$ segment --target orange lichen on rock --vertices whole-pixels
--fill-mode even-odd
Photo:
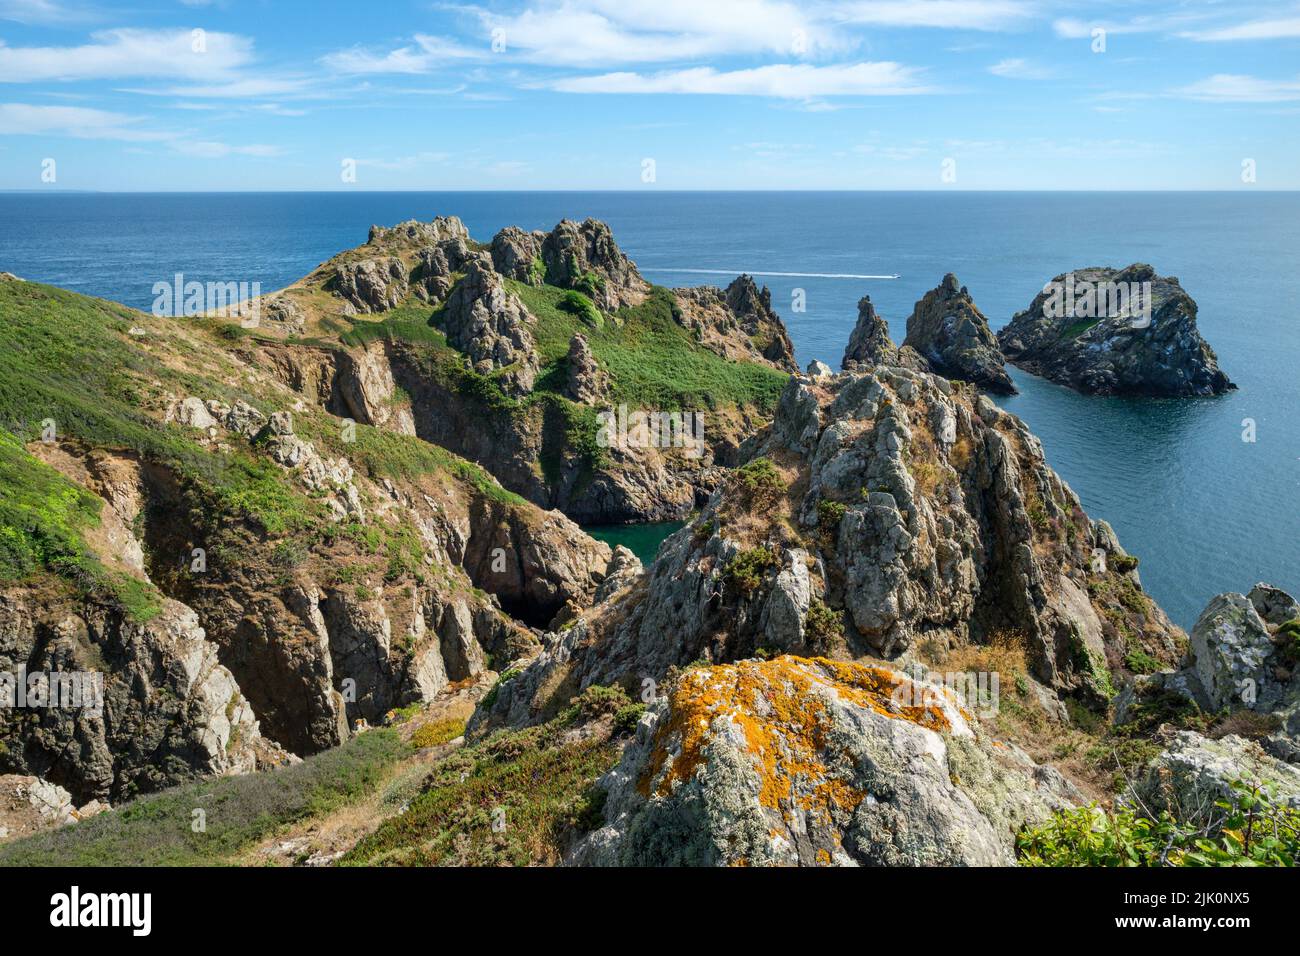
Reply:
[[[818,658],[806,659],[785,656],[769,661],[747,661],[686,672],[671,694],[668,719],[658,728],[646,773],[639,782],[643,796],[670,794],[675,786],[692,779],[705,758],[704,750],[713,737],[715,720],[724,719],[740,730],[760,779],[760,805],[783,814],[798,809],[828,818],[838,811],[852,811],[867,795],[845,779],[853,768],[833,766],[840,755],[828,741],[833,721],[828,707],[833,699],[872,710],[891,719],[907,720],[938,733],[952,730],[948,715],[905,676],[887,669]],[[924,703],[899,706],[897,698]]]

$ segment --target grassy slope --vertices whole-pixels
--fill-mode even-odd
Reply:
[[[0,583],[25,580],[50,572],[87,593],[112,600],[142,619],[158,607],[157,592],[133,578],[108,574],[86,549],[82,532],[98,522],[100,502],[30,456],[22,445],[40,437],[43,421],[53,421],[58,440],[73,439],[87,446],[132,452],[174,470],[181,480],[189,507],[217,520],[245,518],[270,538],[294,539],[306,549],[334,530],[320,502],[309,496],[295,478],[262,455],[256,445],[229,435],[229,454],[199,444],[192,429],[161,423],[168,401],[186,395],[248,402],[267,413],[284,409],[290,395],[272,388],[228,385],[245,380],[227,354],[232,331],[241,348],[256,348],[257,340],[236,327],[195,320],[156,319],[115,304],[44,285],[0,281],[0,470]],[[336,419],[309,409],[294,416],[297,432],[315,442],[323,455],[344,456],[369,477],[409,478],[441,473],[480,494],[518,505],[524,501],[501,488],[483,469],[421,439],[357,425],[355,442],[344,444]],[[138,339],[128,334],[133,326],[143,326],[149,334]],[[408,550],[408,542],[391,542],[383,551]]]
[[[243,776],[214,778],[144,797],[78,824],[37,835],[0,847],[0,866],[216,865],[231,862],[238,853],[290,824],[327,813],[373,792],[392,766],[412,751],[393,729],[378,729],[359,735],[338,748],[313,756],[294,766]],[[205,810],[205,831],[194,832],[195,809]]]

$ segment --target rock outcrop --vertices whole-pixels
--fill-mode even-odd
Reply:
[[[782,321],[772,308],[770,290],[765,286],[760,289],[749,275],[740,275],[723,290],[709,286],[673,289],[679,307],[674,317],[703,346],[730,360],[764,360],[788,372],[798,372],[793,345]]]
[[[1059,275],[998,333],[998,341],[1008,361],[1026,370],[1088,394],[1180,397],[1218,394],[1236,388],[1219,368],[1215,353],[1198,332],[1196,303],[1174,277],[1160,277],[1149,264],[1133,264],[1122,270],[1094,267]]]
[[[0,738],[7,742],[0,761],[4,772],[34,775],[65,789],[81,804],[93,799],[117,801],[139,793],[155,791],[202,775],[247,772],[284,761],[286,754],[261,735],[258,719],[230,671],[219,662],[217,646],[209,640],[194,611],[176,601],[164,601],[158,615],[143,623],[113,609],[56,600],[18,587],[0,591],[0,699]],[[79,701],[64,697],[56,687],[75,677],[80,683]],[[9,706],[8,699],[25,676],[25,706]],[[29,691],[40,686],[49,688],[38,698]]]
[[[948,272],[939,286],[929,292],[917,303],[907,322],[907,334],[903,345],[913,349],[930,364],[934,371],[949,378],[974,383],[977,387],[999,394],[1015,394],[1016,390],[1006,370],[1003,356],[985,317],[978,309],[966,288],[960,284],[954,274]]]
[[[603,222],[589,218],[580,224],[570,220],[562,220],[541,242],[540,255],[545,271],[545,281],[553,285],[584,290],[602,311],[612,311],[644,301],[650,287],[640,275],[634,263],[619,249],[608,226]]]
[[[820,659],[781,658],[690,670],[648,711],[618,766],[603,778],[606,825],[585,838],[568,860],[579,865],[691,866],[708,865],[858,865],[891,866],[1011,865],[1014,831],[1043,819],[1078,796],[1055,771],[1035,766],[1026,756],[977,734],[952,691],[917,683],[893,670]]]
[[[571,340],[567,357],[567,374],[566,395],[574,401],[585,404],[594,404],[603,400],[608,390],[608,376],[600,367],[583,333],[576,333]]]
[[[7,774],[0,776],[0,842],[20,838],[41,831],[68,825],[96,815],[109,809],[107,804],[94,800],[82,807],[76,807],[70,794],[63,788],[36,777]]]
[[[866,374],[841,374],[829,383],[791,379],[771,427],[746,448],[747,462],[719,490],[692,523],[666,541],[643,586],[612,606],[599,606],[562,632],[548,635],[543,653],[499,694],[479,723],[526,723],[549,715],[572,693],[593,683],[637,685],[697,660],[725,662],[765,653],[899,656],[923,640],[952,647],[1010,636],[1024,645],[1038,679],[1055,690],[1102,702],[1110,692],[1110,668],[1135,649],[1172,664],[1180,656],[1186,638],[1142,592],[1135,572],[1106,524],[1089,520],[1071,489],[1046,465],[1040,443],[1019,419],[998,410],[990,400],[940,377],[887,366]]]
[[[1189,655],[1182,668],[1138,676],[1125,686],[1116,702],[1115,722],[1126,723],[1135,718],[1144,703],[1164,697],[1184,700],[1202,713],[1255,716],[1251,724],[1265,750],[1282,761],[1300,764],[1300,606],[1291,596],[1277,587],[1260,583],[1246,595],[1229,592],[1213,597],[1191,631]]]
[[[887,323],[876,311],[868,296],[864,296],[858,301],[858,317],[845,350],[841,368],[847,371],[867,371],[881,364],[897,364],[897,349],[890,337]]]
[[[468,262],[463,280],[456,285],[447,299],[444,322],[448,343],[466,355],[480,374],[493,375],[507,394],[517,396],[531,392],[538,372],[537,348],[531,329],[536,322],[517,297],[507,291],[486,254],[477,254]]]

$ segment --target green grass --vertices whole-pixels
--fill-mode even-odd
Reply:
[[[0,582],[9,583],[31,579],[50,572],[74,584],[83,592],[112,602],[140,621],[156,616],[161,607],[160,595],[146,583],[122,574],[108,571],[87,547],[83,536],[88,529],[99,525],[102,503],[99,498],[69,481],[55,470],[32,457],[13,434],[0,429]]]
[[[672,317],[676,305],[670,290],[655,286],[647,300],[639,305],[621,309],[598,329],[563,308],[562,301],[571,292],[552,286],[535,287],[507,279],[507,285],[539,320],[535,331],[542,370],[540,380],[557,388],[564,377],[547,374],[564,363],[573,333],[583,331],[599,363],[612,373],[611,400],[638,407],[670,410],[728,407],[750,403],[765,411],[772,410],[789,375],[762,364],[729,361],[696,343]]]
[[[314,756],[296,765],[248,775],[214,778],[144,797],[73,826],[40,834],[0,847],[0,866],[31,866],[214,865],[232,862],[234,855],[292,823],[327,813],[373,792],[385,777],[388,769],[412,750],[393,729],[374,729],[339,747]],[[191,826],[196,808],[206,811],[206,831],[195,833]]]
[[[93,446],[134,451],[143,458],[169,466],[212,507],[203,509],[211,513],[234,510],[275,534],[313,527],[322,515],[321,506],[307,498],[275,465],[241,450],[225,456],[205,450],[180,426],[160,424],[142,409],[147,383],[158,382],[174,392],[229,401],[253,398],[213,381],[173,371],[123,337],[132,324],[157,323],[125,307],[47,286],[22,282],[0,282],[0,427],[7,427],[23,442],[39,437],[43,420],[53,420],[58,438],[73,437]]]
[[[618,747],[599,736],[569,743],[560,742],[564,730],[580,721],[609,712],[622,732],[635,727],[633,707],[623,692],[608,688],[591,688],[549,724],[522,730],[501,732],[448,758],[429,776],[424,791],[412,801],[407,812],[386,821],[341,860],[342,865],[473,866],[556,864],[570,836],[599,826],[604,794],[593,783],[617,761]]]

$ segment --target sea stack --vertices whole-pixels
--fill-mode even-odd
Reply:
[[[1086,394],[1173,397],[1217,395],[1236,387],[1219,368],[1216,354],[1197,331],[1197,304],[1174,277],[1159,277],[1151,265],[1138,263],[1121,270],[1095,266],[1059,275],[1045,285],[1027,309],[1019,313],[997,335],[1006,359],[1019,367]]]
[[[907,336],[903,346],[912,348],[928,361],[935,372],[948,378],[971,382],[980,388],[997,394],[1011,395],[1017,392],[1005,368],[1004,358],[985,317],[976,306],[968,291],[952,273],[947,273],[939,285],[917,302],[907,324]]]

